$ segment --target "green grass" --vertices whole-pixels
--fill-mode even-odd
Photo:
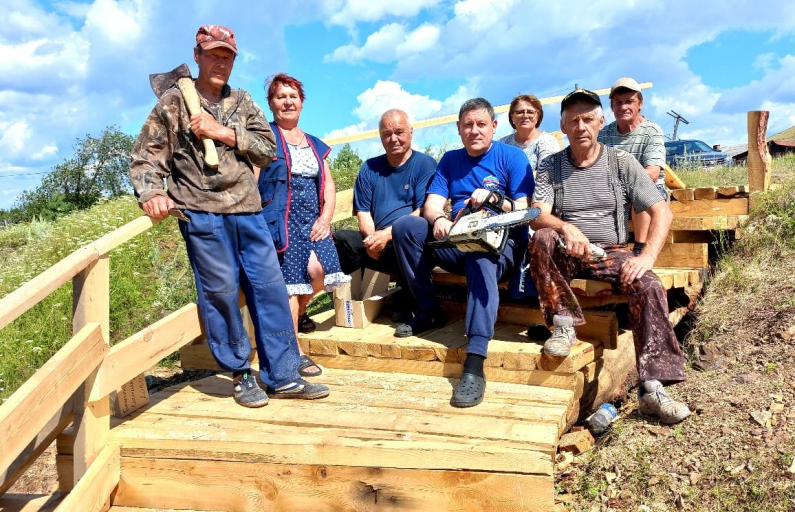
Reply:
[[[195,288],[181,237],[173,219],[167,220],[112,251],[110,255],[110,330],[111,345],[121,340],[195,299]],[[6,295],[80,247],[140,216],[141,212],[133,198],[129,196],[101,204],[89,210],[78,212],[51,222],[35,222],[14,226],[0,231],[0,296]],[[68,282],[0,332],[0,399],[5,399],[51,357],[71,336],[72,289]]]

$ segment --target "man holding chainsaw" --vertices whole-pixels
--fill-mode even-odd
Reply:
[[[177,216],[195,278],[199,309],[209,347],[221,369],[232,372],[234,401],[245,407],[262,407],[268,403],[268,394],[260,388],[252,374],[248,358],[252,348],[237,304],[241,286],[255,327],[261,377],[272,397],[313,399],[328,396],[328,388],[301,380],[298,375],[299,354],[292,324],[286,289],[270,234],[260,214],[261,202],[251,165],[266,167],[272,160],[275,148],[274,137],[262,112],[246,91],[231,89],[227,84],[238,51],[232,30],[216,25],[204,25],[198,31],[193,55],[200,72],[194,84],[185,65],[165,75],[152,75],[152,84],[159,99],[143,127],[134,147],[130,175],[139,203],[146,214],[154,220],[160,220],[171,214]],[[210,147],[203,146],[202,139],[211,139]],[[209,157],[209,153],[217,153],[217,161]]]
[[[520,265],[527,243],[528,231],[526,227],[513,228],[503,250],[495,252],[465,252],[455,247],[435,248],[428,246],[430,242],[445,239],[454,222],[444,213],[448,198],[452,201],[452,220],[467,207],[475,211],[489,201],[492,209],[505,212],[526,208],[534,186],[532,170],[526,156],[520,149],[492,140],[497,124],[491,103],[481,97],[465,101],[460,110],[457,126],[464,148],[447,152],[440,161],[427,193],[421,216],[403,216],[394,223],[392,233],[400,267],[419,306],[419,312],[415,317],[397,328],[395,335],[401,337],[416,335],[445,325],[446,317],[435,294],[431,271],[437,264],[448,272],[467,276],[467,292],[466,332],[468,339],[467,355],[461,379],[453,394],[451,405],[458,407],[469,407],[481,404],[485,391],[484,361],[487,356],[488,343],[493,335],[499,301],[498,282],[509,278]]]
[[[601,102],[597,94],[577,88],[562,99],[560,125],[570,144],[568,148],[545,159],[538,169],[532,205],[543,212],[531,225],[536,230],[529,249],[532,275],[546,323],[555,329],[544,347],[544,353],[565,358],[576,338],[575,326],[585,323],[582,312],[568,282],[575,277],[609,282],[629,297],[629,309],[635,344],[637,369],[641,383],[639,393],[640,411],[658,416],[661,422],[671,424],[684,420],[690,413],[686,404],[670,399],[662,385],[684,381],[684,358],[669,321],[666,291],[651,269],[665,241],[672,218],[671,210],[640,163],[628,152],[598,143],[597,136],[604,123]],[[630,207],[649,214],[650,224],[645,247],[637,257],[627,245]]]

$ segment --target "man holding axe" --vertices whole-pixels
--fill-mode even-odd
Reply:
[[[171,214],[177,216],[195,278],[199,308],[208,344],[219,366],[233,375],[234,400],[247,408],[267,405],[268,397],[313,399],[328,396],[329,388],[302,380],[297,373],[299,356],[291,319],[286,289],[269,232],[260,214],[261,204],[252,166],[266,167],[272,160],[275,149],[274,137],[262,112],[246,91],[230,89],[227,84],[237,52],[234,34],[230,29],[217,25],[204,25],[197,31],[194,58],[200,71],[195,83],[186,64],[170,72],[149,77],[159,100],[144,124],[134,146],[130,175],[139,203],[146,214],[154,220],[160,220]],[[262,390],[251,373],[249,359],[251,344],[244,328],[238,301],[241,286],[254,324],[261,379],[270,393]]]

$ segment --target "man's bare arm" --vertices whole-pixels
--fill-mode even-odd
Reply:
[[[626,261],[622,267],[620,275],[621,282],[627,285],[632,283],[636,279],[643,275],[646,271],[651,270],[664,244],[672,221],[673,215],[668,204],[664,201],[659,201],[645,211],[650,214],[650,225],[647,237],[646,245],[640,255]]]

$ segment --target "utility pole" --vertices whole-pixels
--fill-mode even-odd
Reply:
[[[686,124],[690,124],[687,120],[679,114],[672,110],[666,113],[675,118],[675,124],[673,132],[672,140],[678,140],[677,136],[678,128],[680,121]]]

